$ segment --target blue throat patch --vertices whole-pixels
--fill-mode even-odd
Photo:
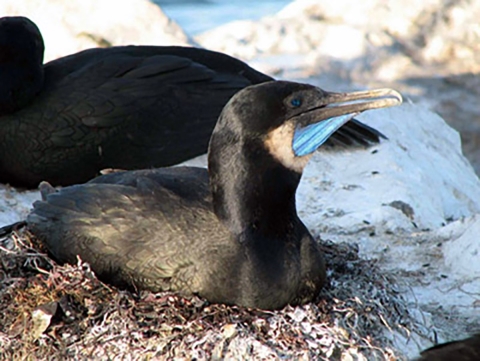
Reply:
[[[356,113],[353,113],[331,118],[300,128],[295,129],[292,146],[295,156],[303,156],[312,153],[327,141],[332,134],[356,115]]]

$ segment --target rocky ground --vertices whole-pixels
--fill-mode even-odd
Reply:
[[[372,0],[354,3],[347,0],[332,2],[296,0],[281,12],[256,22],[235,22],[191,39],[156,7],[143,0],[119,1],[119,19],[111,18],[106,1],[83,2],[85,9],[56,0],[46,2],[5,0],[0,4],[0,14],[27,14],[44,30],[50,59],[88,46],[131,43],[194,44],[230,53],[279,78],[305,81],[333,90],[388,86],[401,91],[408,104],[397,109],[367,113],[363,120],[383,131],[390,139],[368,150],[319,153],[307,170],[298,195],[299,213],[313,233],[323,239],[329,263],[330,285],[312,305],[268,313],[220,307],[165,296],[132,295],[111,290],[96,282],[84,265],[63,269],[38,252],[42,250],[24,234],[1,241],[1,308],[3,316],[0,337],[6,355],[27,357],[23,350],[39,356],[125,358],[191,356],[187,350],[196,350],[195,358],[236,357],[366,359],[408,359],[436,341],[462,337],[480,330],[480,279],[478,235],[480,231],[480,182],[461,153],[461,147],[479,175],[480,171],[480,53],[480,3],[470,0],[409,2]],[[0,226],[23,218],[37,193],[19,192],[4,185],[0,189]],[[33,328],[34,314],[48,314],[42,307],[51,303],[62,312]],[[462,140],[436,116],[424,108],[435,111],[460,132]],[[21,298],[39,301],[19,306]],[[40,300],[38,294],[51,295]]]

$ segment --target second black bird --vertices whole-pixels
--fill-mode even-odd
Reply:
[[[182,47],[132,46],[88,50],[58,59],[43,65],[44,43],[40,32],[34,23],[23,17],[6,17],[0,19],[0,182],[22,187],[36,187],[40,181],[47,181],[55,185],[66,185],[84,182],[96,176],[103,168],[139,169],[172,165],[206,152],[209,139],[221,110],[234,93],[250,85],[273,80],[236,59],[223,54],[202,49]],[[359,122],[351,121],[332,137],[338,142],[346,144],[377,141],[380,133]]]

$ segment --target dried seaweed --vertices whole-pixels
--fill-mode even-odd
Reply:
[[[58,265],[48,257],[40,243],[27,232],[16,232],[10,238],[0,241],[0,357],[6,359],[124,359],[128,360],[185,358],[190,359],[283,359],[287,358],[325,360],[401,360],[401,353],[393,349],[388,332],[399,332],[407,336],[410,329],[415,327],[402,298],[395,289],[394,280],[376,267],[375,262],[360,259],[355,245],[321,242],[327,259],[329,283],[313,303],[295,307],[288,306],[278,311],[268,311],[213,304],[197,297],[184,298],[168,293],[133,293],[109,287],[97,279],[87,264],[79,259],[76,265]]]

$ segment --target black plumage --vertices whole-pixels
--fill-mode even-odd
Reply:
[[[421,352],[421,356],[416,361],[476,361],[480,360],[480,334],[476,334],[466,339],[448,342],[434,346]]]
[[[0,182],[17,186],[34,187],[44,180],[56,185],[66,185],[84,182],[96,176],[103,168],[139,169],[172,165],[206,152],[209,138],[221,110],[231,96],[244,87],[273,79],[253,69],[243,62],[223,54],[202,49],[183,47],[129,46],[86,50],[42,65],[44,48],[41,33],[33,22],[23,17],[6,17],[0,19]],[[332,137],[332,144],[366,144],[378,141],[381,133],[357,121],[349,122]]]
[[[335,94],[305,84],[273,81],[245,88],[232,97],[222,112],[211,137],[208,155],[209,169],[181,167],[113,173],[99,177],[85,184],[66,187],[57,192],[44,184],[42,191],[44,200],[34,203],[34,209],[27,219],[28,228],[43,241],[54,258],[61,262],[76,262],[77,255],[88,262],[101,279],[119,286],[156,291],[173,291],[185,294],[197,294],[214,302],[270,309],[309,301],[318,293],[325,280],[325,266],[320,249],[298,216],[296,210],[295,195],[303,169],[311,155],[321,143],[316,137],[319,133],[310,127],[341,117],[343,124],[360,111],[398,104],[400,95],[389,91]],[[299,137],[297,133],[306,129],[312,130],[307,137]],[[331,129],[322,135],[331,135],[336,129]],[[296,156],[296,151],[309,154]],[[296,144],[304,146],[294,150]]]

